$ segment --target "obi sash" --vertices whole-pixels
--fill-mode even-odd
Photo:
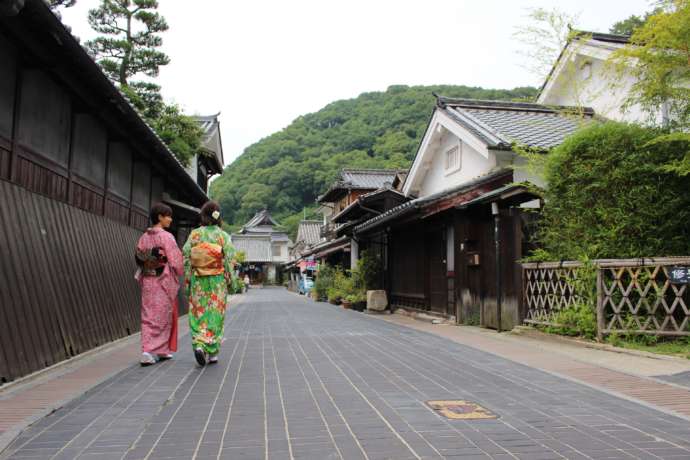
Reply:
[[[140,268],[143,276],[160,276],[164,269],[167,260],[165,256],[161,251],[161,247],[155,247],[148,250],[137,250],[135,254],[136,261]]]
[[[223,257],[223,249],[220,245],[212,243],[203,242],[192,247],[190,261],[195,274],[198,276],[207,276],[223,274],[224,272]]]

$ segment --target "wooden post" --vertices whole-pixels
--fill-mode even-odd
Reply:
[[[604,332],[605,327],[604,306],[604,301],[603,296],[604,296],[602,267],[597,267],[596,295],[597,301],[596,309],[597,327],[597,342],[603,342]]]

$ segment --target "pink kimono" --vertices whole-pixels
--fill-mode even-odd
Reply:
[[[138,253],[149,253],[153,247],[159,247],[161,255],[168,259],[166,263],[162,262],[157,275],[155,270],[143,270],[136,275],[141,288],[142,300],[141,319],[142,323],[141,332],[141,342],[142,352],[147,352],[153,355],[159,355],[168,354],[177,350],[177,325],[178,309],[177,296],[179,288],[179,278],[183,273],[183,263],[182,254],[172,234],[160,228],[149,228],[140,238],[136,248]]]

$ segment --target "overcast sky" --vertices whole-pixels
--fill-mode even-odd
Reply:
[[[160,10],[171,28],[163,36],[163,50],[171,57],[171,63],[163,68],[159,79],[165,98],[181,104],[188,113],[203,114],[221,113],[222,134],[226,165],[233,161],[247,146],[285,127],[299,115],[316,111],[332,101],[355,97],[362,92],[384,90],[390,85],[460,84],[495,88],[540,85],[541,81],[521,66],[520,46],[512,36],[516,26],[527,23],[527,9],[537,7],[558,8],[569,13],[580,13],[579,28],[605,32],[614,21],[649,10],[649,0],[351,0],[344,1],[307,0],[160,0]],[[76,6],[62,12],[63,20],[82,41],[94,36],[87,22],[87,10],[100,4],[99,0],[78,0]]]

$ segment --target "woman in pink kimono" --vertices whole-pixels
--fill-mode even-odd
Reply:
[[[172,234],[166,231],[172,221],[172,209],[165,204],[157,203],[151,208],[150,217],[153,224],[140,238],[136,250],[136,259],[139,269],[136,277],[141,287],[142,299],[141,319],[142,323],[141,331],[142,365],[151,365],[162,359],[172,359],[172,352],[177,351],[177,321],[178,311],[177,296],[179,288],[179,278],[183,273],[183,265],[182,254]]]

